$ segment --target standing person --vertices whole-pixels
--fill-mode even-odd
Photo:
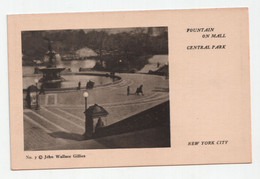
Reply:
[[[78,90],[80,90],[81,86],[81,82],[79,80],[78,85]]]
[[[137,95],[139,95],[139,91],[140,91],[138,86],[135,93]]]
[[[137,88],[135,94],[138,95],[141,93],[143,96],[144,94],[142,89],[143,85],[139,85],[141,86]]]
[[[161,63],[157,62],[157,68],[159,68],[160,64]]]
[[[127,96],[131,95],[130,94],[130,86],[128,86],[127,89]]]
[[[143,89],[143,85],[140,85],[139,90],[139,94],[140,92],[143,96],[144,95],[143,91],[142,87]]]
[[[100,116],[99,118],[95,128],[96,130],[101,127],[104,127],[104,123],[102,119],[101,118]]]
[[[45,84],[41,84],[40,91],[39,95],[40,94],[45,94],[44,85]]]

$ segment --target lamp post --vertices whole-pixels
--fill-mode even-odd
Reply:
[[[83,94],[83,96],[85,99],[85,112],[84,110],[85,116],[85,131],[84,136],[87,137],[88,133],[87,134],[88,129],[87,129],[89,126],[88,120],[87,107],[87,98],[89,95],[87,91],[86,90]]]
[[[40,80],[36,79],[34,81],[36,84],[36,110],[40,109],[39,108],[38,99],[38,86],[37,85],[39,81]]]
[[[86,90],[83,94],[83,95],[85,99],[85,110],[87,110],[87,98],[89,95],[87,91]]]

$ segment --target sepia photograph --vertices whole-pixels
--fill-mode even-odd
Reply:
[[[169,79],[168,54],[168,27],[142,27],[120,28],[90,29],[78,29],[21,31],[22,53],[23,115],[24,151],[58,150],[132,148],[156,148],[171,147],[170,130]]]

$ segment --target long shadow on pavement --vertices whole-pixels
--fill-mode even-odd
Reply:
[[[55,138],[59,138],[73,140],[80,141],[85,140],[83,135],[73,133],[61,132],[55,132],[53,133],[49,133],[49,135]]]

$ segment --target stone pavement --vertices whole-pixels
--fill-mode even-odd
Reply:
[[[119,141],[115,143],[115,138],[124,138],[123,136],[133,137],[135,134],[128,134],[106,137],[102,139],[96,139],[84,141],[82,135],[85,129],[84,103],[83,92],[86,90],[80,90],[76,91],[47,92],[45,95],[40,95],[40,109],[36,110],[24,109],[24,128],[25,150],[64,149],[80,148],[104,148],[123,147],[125,144]],[[150,108],[163,102],[169,100],[169,81],[163,77],[154,75],[136,74],[116,74],[122,77],[122,81],[116,84],[112,84],[108,86],[102,86],[89,90],[88,106],[95,104],[95,103],[104,107],[109,113],[108,117],[103,118],[106,125],[109,125]],[[143,137],[148,136],[161,129],[148,129],[142,132]],[[143,86],[144,96],[134,94],[135,90],[142,84]],[[55,100],[50,104],[48,104],[48,96],[54,96]],[[127,96],[127,86],[130,86],[130,91],[131,95]],[[134,146],[136,139],[132,140],[133,146]]]

